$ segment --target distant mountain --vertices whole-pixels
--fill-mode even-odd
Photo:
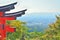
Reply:
[[[18,19],[16,20],[20,20],[26,22],[27,22],[27,26],[30,28],[31,28],[33,29],[31,30],[32,32],[35,27],[37,29],[37,31],[41,31],[47,28],[48,28],[48,24],[49,24],[53,23],[56,19],[56,17],[54,17],[58,14],[56,13],[26,13],[24,16],[16,18]]]

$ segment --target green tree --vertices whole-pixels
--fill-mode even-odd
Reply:
[[[9,26],[14,27],[16,28],[16,32],[12,33],[7,33],[7,40],[10,40],[8,39],[13,40],[18,40],[16,39],[21,40],[26,39],[24,38],[28,31],[28,29],[25,25],[27,24],[24,22],[22,22],[18,20],[13,20],[11,21],[7,21],[7,25],[11,25]]]
[[[56,16],[56,21],[48,26],[50,27],[46,29],[48,30],[46,30],[44,36],[43,34],[43,39],[45,40],[60,40],[60,16]],[[44,38],[45,38],[46,39],[44,39]]]
[[[46,30],[42,33],[43,32],[37,32],[35,29],[33,32],[29,32],[27,31],[31,29],[27,27],[26,28],[26,23],[24,22],[22,22],[18,20],[7,21],[7,25],[10,25],[12,27],[16,27],[16,32],[12,33],[7,33],[7,39],[10,40],[8,39],[13,40],[17,40],[15,39],[20,40],[60,40],[60,16],[56,16],[56,21],[53,23],[48,25],[50,26],[46,29],[48,30]]]

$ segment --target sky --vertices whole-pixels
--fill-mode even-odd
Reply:
[[[16,4],[15,9],[10,11],[11,12],[22,10],[27,9],[27,13],[38,12],[60,12],[60,0],[0,0],[0,6],[7,5],[12,3],[17,2],[17,6]]]

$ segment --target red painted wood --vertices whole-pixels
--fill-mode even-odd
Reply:
[[[6,38],[6,31],[1,29],[0,30],[0,40],[4,40],[2,39]]]
[[[2,12],[0,12],[0,16],[3,16],[5,14]]]
[[[15,20],[15,19],[14,15],[13,17],[0,17],[0,24],[5,24],[7,20]]]
[[[0,40],[4,40],[5,39],[7,34],[5,33],[10,32],[12,32],[10,33],[15,32],[15,28],[11,28],[10,25],[6,25],[6,21],[9,20],[15,20],[16,17],[15,16],[9,17],[5,17],[3,13],[4,12],[0,12]]]
[[[15,28],[13,28],[8,25],[5,27],[5,30],[8,32],[15,32]]]

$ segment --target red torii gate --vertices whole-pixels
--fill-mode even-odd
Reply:
[[[1,6],[0,9],[0,40],[5,40],[7,33],[8,32],[15,32],[15,29],[17,28],[11,28],[10,25],[6,25],[6,21],[9,20],[16,20],[16,17],[18,17],[22,15],[23,14],[25,14],[26,9],[18,12],[12,13],[5,13],[6,11],[10,11],[10,10],[15,8],[14,5],[18,3],[16,2],[17,3],[13,3],[5,6]]]

